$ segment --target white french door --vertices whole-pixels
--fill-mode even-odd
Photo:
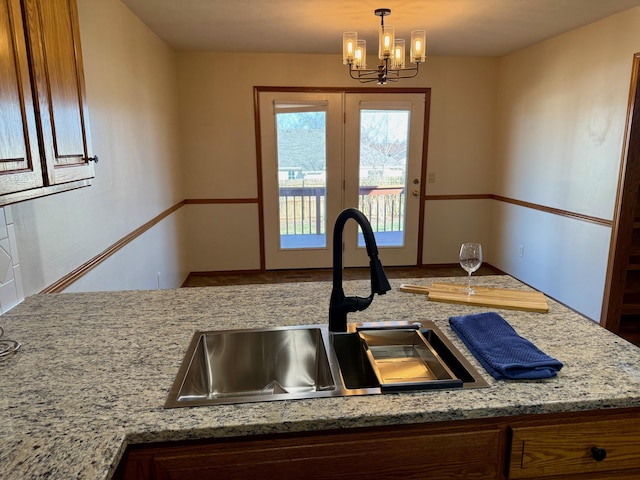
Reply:
[[[259,96],[259,115],[262,169],[265,263],[267,269],[319,268],[332,266],[333,223],[342,208],[357,207],[370,219],[375,235],[383,265],[415,265],[417,261],[421,171],[425,100],[424,94],[377,93],[373,94],[322,92],[278,92],[260,91]],[[362,239],[355,222],[347,222],[344,234],[344,265],[349,266],[368,265],[368,260]]]
[[[374,231],[381,261],[385,265],[416,265],[417,261],[423,140],[425,101],[425,94],[410,94],[377,93],[373,94],[347,94],[345,100],[345,118],[344,205],[359,208],[368,218]],[[357,234],[355,222],[348,222],[345,228],[344,243],[344,266],[361,266],[369,264],[362,236]]]
[[[342,208],[342,190],[341,186],[343,149],[342,144],[342,93],[331,93],[259,92],[259,112],[262,167],[265,265],[269,269],[317,268],[331,266],[331,242],[333,225],[331,221]]]

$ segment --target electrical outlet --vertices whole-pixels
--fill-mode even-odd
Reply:
[[[435,183],[436,181],[436,174],[434,173],[428,173],[428,183]]]
[[[525,249],[524,245],[520,245],[519,248],[519,255],[520,257],[524,257]]]

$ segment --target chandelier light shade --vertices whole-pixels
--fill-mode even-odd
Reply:
[[[394,69],[403,69],[405,66],[405,41],[402,39],[396,39],[394,48],[393,53],[393,65]]]
[[[343,64],[348,65],[355,61],[356,50],[357,46],[357,32],[343,32]]]
[[[410,62],[418,64],[426,62],[426,32],[423,30],[415,30],[411,32],[411,45]]]
[[[356,52],[355,59],[355,64],[356,68],[362,69],[366,69],[366,41],[359,39],[357,42]]]
[[[379,33],[379,59],[382,60],[389,57],[393,56],[394,47],[395,41],[395,28],[392,26],[385,26],[382,23]]]
[[[376,69],[366,69],[366,41],[358,38],[357,31],[343,32],[343,64],[348,66],[350,77],[364,83],[376,81],[379,85],[389,82],[395,82],[400,79],[414,77],[418,74],[419,64],[426,62],[426,32],[422,30],[415,30],[411,32],[410,61],[415,67],[405,68],[406,47],[404,39],[395,39],[395,27],[384,24],[384,17],[391,14],[391,9],[381,8],[374,11],[375,15],[381,17],[381,23],[379,33],[379,55],[380,62]]]

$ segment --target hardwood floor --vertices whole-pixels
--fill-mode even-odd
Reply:
[[[292,270],[236,272],[215,272],[191,273],[185,281],[182,287],[193,287],[274,283],[288,283],[318,281],[332,281],[332,269],[312,269],[310,270]],[[467,275],[459,266],[453,265],[431,267],[384,267],[388,278],[450,277],[457,276],[463,277]],[[369,268],[345,268],[342,276],[346,280],[365,279],[369,278]],[[490,266],[483,265],[473,276],[502,274],[502,272]]]

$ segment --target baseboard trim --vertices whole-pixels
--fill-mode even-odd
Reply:
[[[246,274],[256,274],[263,273],[265,270],[255,269],[248,270],[236,270],[214,271],[206,271],[190,272],[185,279],[181,286],[182,287],[188,284],[190,279],[194,277],[203,276],[241,275]]]
[[[200,271],[190,272],[184,282],[183,285],[187,283],[190,278],[201,276],[205,277],[210,276],[241,275],[246,274],[258,274],[273,271],[294,271],[298,269],[285,269],[281,270],[277,269],[274,270],[248,269],[246,270],[226,270]],[[440,268],[454,268],[459,267],[459,263],[431,263],[433,264],[408,265],[405,267],[423,269],[431,268],[435,269]],[[483,262],[482,266],[494,271],[496,275],[506,275],[506,273],[488,263]],[[309,271],[318,270],[330,270],[332,267],[320,267],[318,268],[302,268],[301,270]],[[401,268],[404,266],[386,266],[389,268]],[[361,267],[343,267],[346,268],[370,268],[367,266]]]
[[[422,264],[417,268],[452,268],[459,267],[459,263],[434,263],[430,264]],[[496,275],[508,275],[507,273],[490,264],[486,262],[482,262],[482,266],[494,271]]]
[[[203,199],[185,199],[183,203],[186,205],[207,204],[255,204],[259,203],[259,198],[205,198]]]

